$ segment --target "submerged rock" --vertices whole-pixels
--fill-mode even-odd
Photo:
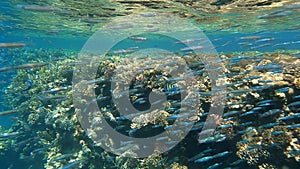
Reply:
[[[12,128],[10,133],[17,132],[23,134],[8,138],[0,144],[5,151],[1,151],[1,156],[9,156],[9,149],[15,151],[23,157],[37,159],[37,153],[44,158],[39,161],[46,168],[68,168],[76,165],[76,168],[120,168],[124,167],[131,168],[198,168],[202,166],[207,168],[224,167],[265,167],[269,166],[282,167],[277,161],[282,161],[285,166],[293,167],[299,163],[299,156],[299,100],[300,88],[295,81],[300,75],[298,69],[299,58],[295,58],[288,54],[274,53],[266,53],[261,55],[250,53],[243,53],[244,57],[237,53],[221,55],[226,78],[226,90],[227,94],[225,102],[224,116],[208,114],[212,100],[211,87],[211,82],[199,58],[204,56],[188,55],[183,58],[194,74],[196,81],[190,84],[195,86],[201,95],[199,109],[195,110],[195,117],[180,113],[185,104],[190,104],[194,100],[180,100],[180,95],[188,96],[190,91],[179,88],[186,82],[183,78],[171,77],[169,73],[181,67],[169,61],[146,59],[138,65],[129,58],[118,56],[105,57],[99,62],[95,62],[98,66],[97,76],[95,80],[78,83],[77,89],[83,92],[80,102],[85,105],[90,105],[88,96],[95,95],[99,111],[95,112],[91,108],[79,109],[74,106],[72,83],[72,74],[65,72],[74,68],[75,59],[61,60],[49,63],[51,70],[47,67],[38,67],[30,71],[26,70],[20,70],[8,89],[17,88],[20,82],[26,82],[29,77],[35,82],[30,89],[19,94],[7,89],[7,102],[18,109],[20,113],[19,120]],[[123,146],[118,151],[124,153],[120,155],[114,155],[101,148],[93,139],[98,138],[103,121],[100,116],[118,132],[131,137],[149,137],[169,129],[178,118],[189,118],[196,122],[195,126],[181,142],[172,149],[162,154],[158,153],[173,144],[171,137],[160,137],[156,141],[160,143],[155,146],[157,154],[144,159],[132,159],[125,156],[141,148],[129,141],[121,142]],[[112,96],[113,92],[117,98],[128,97],[129,103],[140,111],[121,116]],[[211,120],[206,123],[215,123],[219,126],[213,131],[213,135],[203,141],[198,138],[206,133],[199,134],[207,118]],[[170,131],[170,136],[181,136],[185,126],[192,125],[187,121],[180,121],[181,130]],[[82,126],[79,122],[83,114],[92,115],[87,126]],[[32,143],[24,144],[18,149],[14,149],[14,144],[28,139],[33,138]],[[119,143],[113,142],[108,135],[99,138],[112,146]],[[126,88],[122,88],[121,80],[125,78],[130,80],[128,94]],[[165,101],[163,109],[157,109],[147,112],[152,104],[159,107],[161,101]],[[152,91],[163,100],[152,100],[147,95]],[[130,77],[129,71],[139,68],[134,77]],[[127,71],[120,71],[116,74],[116,67],[123,67]],[[37,151],[33,157],[29,154],[39,148],[43,148],[43,151]],[[161,71],[159,65],[164,65],[167,72]],[[166,94],[166,100],[160,97],[159,93]],[[110,83],[116,83],[113,91]],[[62,100],[55,97],[64,96]],[[48,98],[45,94],[52,94]],[[223,161],[217,163],[213,160]],[[92,57],[89,61],[94,62]],[[204,70],[201,74],[197,72]]]

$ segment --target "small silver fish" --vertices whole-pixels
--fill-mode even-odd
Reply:
[[[229,117],[237,115],[241,112],[239,111],[230,111],[228,112],[223,114],[223,117]]]
[[[271,46],[271,44],[269,43],[265,43],[267,44],[262,44],[258,46],[256,46],[250,47],[251,50],[256,49],[263,48],[264,47]]]
[[[230,41],[228,41],[223,44],[219,46],[217,46],[214,48],[224,47],[230,44],[232,41],[228,40]]]
[[[263,39],[256,40],[255,43],[263,42],[267,42],[274,41],[276,39],[274,38],[261,38]]]
[[[81,18],[77,21],[82,22],[83,22],[91,24],[104,23],[106,19],[100,18]]]
[[[68,87],[64,86],[66,87],[56,87],[47,91],[43,91],[42,93],[50,93],[54,92],[63,91],[68,89]]]
[[[145,29],[144,32],[156,32],[160,31],[160,28],[147,28],[149,29]]]
[[[207,168],[208,169],[214,169],[221,166],[223,163],[216,163],[212,165]]]
[[[30,156],[33,156],[37,153],[45,151],[49,148],[47,147],[44,147],[36,149],[31,152],[30,151]]]
[[[258,17],[258,19],[274,19],[279,18],[290,15],[291,14],[293,13],[290,11],[276,11],[269,14],[266,14]]]
[[[265,129],[271,128],[280,124],[279,122],[274,122],[276,123],[269,123],[259,126],[259,128],[260,130]]]
[[[167,136],[163,136],[155,139],[157,140],[155,141],[161,141],[168,140],[170,138]]]
[[[32,5],[17,5],[17,8],[20,8],[26,10],[41,12],[52,12],[56,10],[56,8],[52,6],[48,6]]]
[[[259,115],[259,118],[264,118],[279,114],[280,113],[283,111],[280,109],[273,109],[271,110],[270,110],[264,113]]]
[[[240,37],[239,40],[257,40],[261,38],[260,36],[242,36],[244,37]]]
[[[115,30],[126,29],[131,28],[134,26],[132,24],[126,23],[120,23],[122,24],[118,24],[110,25],[109,28]]]
[[[80,160],[77,160],[79,161],[74,161],[65,166],[61,168],[58,169],[69,169],[77,167],[77,166],[84,161]]]
[[[21,141],[16,143],[15,145],[16,147],[21,146],[33,141],[33,140],[37,140],[40,138],[36,137],[32,137],[25,140],[23,140]]]
[[[288,107],[300,107],[300,101],[298,101],[288,104]]]
[[[279,121],[285,121],[294,120],[295,118],[299,118],[300,117],[300,113],[296,113],[288,116],[278,118]]]
[[[191,46],[189,47],[181,48],[180,51],[183,52],[197,50],[203,49],[205,47],[201,46]]]
[[[238,44],[242,46],[242,47],[246,47],[254,45],[253,44],[249,42],[239,42]]]
[[[130,37],[129,38],[136,41],[145,41],[148,39],[146,37],[136,36],[132,36]]]
[[[134,52],[136,50],[132,49],[121,49],[119,50],[113,51],[112,54],[129,54]]]
[[[64,160],[70,158],[74,156],[75,155],[71,153],[69,154],[64,154],[57,157],[51,159],[51,161],[59,161]]]
[[[45,66],[49,64],[47,63],[27,63],[29,64],[25,64],[16,66],[12,66],[0,68],[0,72],[10,71],[10,70],[25,69],[29,69]]]
[[[255,123],[252,121],[248,121],[250,122],[245,122],[240,124],[240,126],[245,127],[247,127],[253,125]]]
[[[21,134],[20,132],[13,132],[9,133],[4,133],[0,134],[0,138],[6,138],[15,136]]]
[[[194,161],[200,158],[213,151],[214,150],[209,148],[207,149],[206,149],[193,157],[187,160],[190,162],[190,161]]]
[[[299,129],[300,128],[300,124],[290,124],[292,125],[287,125],[286,128],[289,129]]]
[[[140,16],[147,17],[154,17],[160,15],[158,13],[154,12],[144,12],[146,13],[141,13]]]
[[[178,42],[175,43],[177,44],[189,44],[201,41],[205,40],[207,39],[196,38],[194,39],[188,39],[182,40]]]
[[[207,157],[203,157],[198,159],[193,162],[197,163],[201,163],[206,162],[213,159],[213,157],[211,156],[205,156]]]
[[[26,46],[26,44],[21,42],[9,42],[7,43],[0,43],[0,48],[21,48]]]
[[[225,156],[229,154],[231,154],[231,152],[227,151],[222,152],[211,156],[209,156],[203,157],[198,159],[193,162],[198,163],[200,163],[209,161],[213,159],[218,158]]]
[[[41,101],[58,100],[57,101],[61,100],[61,101],[69,99],[68,98],[68,96],[64,95],[51,95],[47,96],[38,96],[38,99]]]
[[[15,110],[9,110],[1,112],[0,111],[0,116],[4,116],[14,114],[19,112],[19,110],[17,109],[13,109]]]

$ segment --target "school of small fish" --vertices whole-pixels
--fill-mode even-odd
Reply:
[[[248,168],[271,169],[276,168],[289,169],[298,168],[300,161],[300,69],[299,34],[300,26],[298,22],[300,6],[299,2],[292,0],[281,1],[265,0],[254,0],[237,1],[225,0],[179,1],[162,0],[152,1],[139,0],[93,1],[86,3],[78,1],[63,1],[30,3],[24,0],[20,0],[9,6],[17,11],[15,17],[0,14],[0,30],[4,37],[13,34],[12,26],[16,26],[30,30],[38,30],[51,37],[59,37],[64,33],[77,37],[78,34],[88,36],[112,18],[145,11],[139,15],[150,21],[166,9],[168,13],[180,16],[202,24],[203,32],[212,35],[211,42],[218,53],[218,63],[222,67],[214,68],[215,63],[208,64],[201,62],[212,56],[208,54],[194,54],[206,50],[207,38],[187,38],[180,41],[176,40],[168,46],[178,48],[174,52],[180,56],[165,60],[159,57],[150,58],[147,53],[136,60],[132,60],[131,56],[153,41],[154,34],[164,29],[158,27],[168,23],[153,22],[142,25],[145,34],[131,35],[125,40],[131,45],[120,48],[111,48],[105,56],[87,55],[84,60],[78,61],[76,52],[42,49],[31,49],[30,35],[23,41],[0,41],[0,85],[3,89],[4,97],[0,104],[9,108],[0,112],[0,118],[11,118],[15,123],[8,129],[0,127],[0,160],[10,163],[9,168],[45,168],[50,169],[97,168],[123,168],[138,169],[142,168],[197,169],[201,168],[214,169]],[[143,151],[147,146],[141,146],[130,140],[116,142],[107,135],[102,135],[104,121],[117,132],[129,137],[140,138],[153,136],[165,132],[169,135],[155,138],[154,154],[146,158],[128,158],[128,155],[135,156],[135,151]],[[209,71],[210,67],[223,73],[215,82],[224,85],[225,99],[215,103],[215,93]],[[79,65],[92,66],[97,65],[97,77],[75,83],[73,77],[91,75],[86,69],[76,74],[75,68]],[[115,23],[106,27],[116,32],[133,28],[135,25],[129,22]],[[184,73],[179,73],[174,78],[171,74],[184,67],[178,63],[179,58],[183,60],[194,79],[184,77]],[[122,146],[114,150],[121,153],[116,155],[101,148],[103,142],[109,147]],[[55,17],[51,25],[40,25],[45,18],[38,15]],[[223,106],[222,115],[209,111],[215,104]],[[272,31],[285,30],[291,37],[276,36]],[[218,35],[227,32],[233,33],[229,38]],[[132,79],[125,88],[122,79]],[[273,26],[279,23],[284,23],[284,29]],[[195,105],[195,101],[199,101],[198,109],[189,109]],[[84,108],[80,110],[74,102],[82,104]],[[99,109],[95,111],[92,106],[95,102]],[[216,125],[216,128],[204,128],[208,125]],[[120,102],[126,103],[127,107],[119,106]],[[70,32],[64,31],[65,27],[71,27]],[[172,139],[181,138],[179,144]],[[239,33],[242,29],[251,33]],[[74,91],[74,87],[79,90],[80,95]],[[188,97],[197,94],[200,98]],[[87,124],[80,123],[82,119],[86,120]],[[176,122],[179,129],[173,130]],[[124,71],[115,71],[120,67]],[[13,21],[11,26],[7,23]]]
[[[171,129],[174,122],[180,118],[190,118],[194,121],[180,121],[182,128],[193,125],[188,134],[177,146],[166,153],[144,159],[136,159],[120,158],[105,151],[90,141],[90,137],[96,137],[98,133],[93,133],[91,129],[97,129],[102,122],[97,116],[90,120],[90,131],[85,132],[79,124],[76,114],[79,110],[88,113],[91,109],[80,110],[75,108],[72,98],[72,73],[75,65],[85,64],[69,59],[37,64],[25,64],[13,67],[3,68],[3,70],[21,69],[6,91],[8,103],[14,105],[15,109],[0,112],[0,116],[15,116],[17,122],[11,130],[0,133],[0,139],[1,153],[5,155],[14,145],[20,160],[35,159],[42,156],[49,160],[41,161],[46,168],[73,168],[94,166],[98,167],[120,167],[130,161],[134,163],[134,168],[142,168],[154,163],[158,167],[185,166],[191,168],[244,168],[253,166],[260,167],[291,167],[299,163],[300,159],[299,149],[300,141],[299,115],[300,105],[300,58],[284,53],[272,53],[266,54],[253,52],[224,55],[220,55],[220,61],[224,66],[224,74],[227,78],[226,85],[226,102],[222,116],[208,113],[213,94],[210,90],[211,86],[206,66],[201,60],[204,56],[189,54],[182,57],[186,62],[196,79],[197,92],[200,96],[200,106],[198,110],[194,110],[195,116],[180,113],[187,105],[192,103],[193,99],[181,101],[179,95],[187,95],[192,91],[180,89],[186,79],[180,76],[173,77],[159,70],[155,65],[163,65],[171,73],[176,67],[176,62],[172,63],[168,60],[156,60],[146,59],[143,64],[137,64],[128,58],[120,56],[108,56],[99,63],[98,78],[82,82],[88,89],[82,88],[86,93],[82,96],[82,102],[88,105],[92,102],[96,102],[103,117],[117,131],[131,137],[139,137],[145,134],[149,136]],[[118,85],[118,78],[128,76],[125,72],[116,76],[119,77],[111,80],[112,73],[118,65],[125,65],[133,70],[137,69],[128,93]],[[116,108],[113,98],[118,99],[129,97],[130,104],[144,113],[138,112],[121,115]],[[163,136],[156,139],[158,151],[174,146],[172,138]],[[167,97],[166,103],[161,104],[162,100],[150,101],[147,94],[151,91],[161,92]],[[117,151],[129,153],[137,148],[133,141],[120,142],[123,147]],[[209,129],[202,131],[208,117],[218,126],[215,130]],[[168,132],[170,136],[179,136],[186,131],[181,129]],[[85,100],[90,93],[95,91],[96,97],[90,103]],[[151,102],[153,107],[165,105],[163,109],[147,111]],[[110,83],[116,83],[114,91],[110,90]],[[146,40],[135,36],[132,40]],[[256,37],[244,37],[243,39],[257,39]],[[194,41],[198,43],[197,39],[188,39],[187,42]],[[201,137],[209,133],[214,133],[208,137]],[[281,164],[275,163],[279,160],[285,162]],[[107,141],[108,137],[104,136],[102,140]],[[94,60],[90,58],[86,62]]]

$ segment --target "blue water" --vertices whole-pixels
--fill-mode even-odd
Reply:
[[[7,1],[0,1],[0,43],[20,42],[26,44],[26,47],[20,48],[16,48],[0,49],[0,69],[8,67],[21,65],[29,63],[35,63],[46,62],[53,63],[58,60],[65,60],[70,57],[76,57],[81,51],[88,40],[94,33],[98,31],[97,27],[92,24],[88,23],[81,25],[83,30],[76,32],[75,29],[76,25],[68,25],[70,29],[57,29],[60,25],[52,25],[50,21],[48,25],[40,25],[41,29],[37,29],[34,21],[31,17],[32,15],[44,17],[50,15],[50,18],[57,15],[52,13],[42,12],[25,13],[20,6],[20,4],[35,4],[28,1],[21,2]],[[219,54],[231,55],[233,53],[258,53],[255,56],[257,60],[262,61],[258,57],[266,53],[291,53],[294,58],[300,58],[300,27],[297,23],[291,26],[289,21],[299,19],[299,10],[296,5],[296,14],[284,16],[279,24],[281,24],[281,28],[275,29],[271,29],[273,25],[267,25],[271,22],[275,22],[278,18],[267,20],[266,25],[262,24],[258,29],[244,31],[235,28],[241,27],[243,23],[239,24],[232,24],[227,28],[201,30],[205,34]],[[247,126],[261,127],[260,125],[271,126],[276,124],[274,119],[263,119],[266,124],[260,123],[255,116],[257,113],[272,112],[271,110],[281,110],[280,104],[284,104],[276,98],[268,98],[270,93],[275,93],[267,85],[263,86],[256,86],[251,84],[250,88],[257,91],[269,93],[259,97],[271,99],[266,104],[262,104],[264,100],[259,105],[251,100],[252,96],[246,99],[257,108],[254,111],[250,108],[231,110],[229,111],[245,111],[239,123],[236,127],[239,131],[238,136],[233,138],[233,143],[229,145],[221,141],[221,144],[213,143],[207,143],[200,145],[197,140],[199,127],[194,129],[184,143],[191,143],[162,155],[173,158],[168,159],[168,163],[177,162],[187,164],[192,168],[204,168],[210,166],[213,168],[223,168],[228,164],[215,163],[214,165],[198,164],[207,159],[203,158],[197,161],[191,158],[201,152],[209,151],[204,156],[209,156],[210,150],[216,154],[223,152],[237,150],[235,143],[246,141],[241,139],[241,135],[245,132]],[[34,138],[33,144],[28,144],[30,148],[22,150],[18,147],[6,151],[5,158],[1,153],[1,144],[10,139],[14,141],[7,145],[14,146],[15,141],[21,142],[29,138],[18,137],[18,136],[7,139],[0,139],[0,169],[19,169],[32,164],[33,168],[40,169],[44,168],[43,164],[46,160],[44,159],[43,152],[48,151],[48,147],[38,147],[43,143],[35,141],[36,133],[29,133]],[[125,39],[117,44],[106,53],[137,47],[135,51],[151,48],[158,48],[172,52],[182,56],[188,54],[180,51],[185,45],[174,39],[160,35],[150,33],[139,35],[148,39],[144,41],[138,41],[130,39]],[[14,109],[14,107],[7,103],[6,92],[19,72],[19,70],[12,70],[10,71],[0,72],[0,112]],[[287,103],[297,102],[292,105],[295,110],[295,121],[286,121],[290,128],[296,128],[299,126],[292,126],[299,122],[299,111],[298,104],[300,94],[299,89],[292,84],[284,86],[276,86],[277,91],[281,91],[288,95],[290,86],[294,91],[295,97],[289,96]],[[18,129],[19,126],[26,125],[23,120],[23,115],[13,115],[0,116],[0,126],[4,133],[10,133]],[[269,71],[275,74],[282,72],[282,66],[275,63],[265,66],[256,66],[257,72],[264,72],[267,66],[271,67]],[[59,144],[69,148],[62,153],[67,154],[73,153],[72,148],[76,149],[79,144],[68,140],[59,140],[62,142],[52,144]],[[283,164],[272,161],[276,165],[283,168],[287,165],[289,169],[300,166],[299,161],[296,161],[292,158],[286,158]],[[238,161],[239,159],[233,151],[229,153],[233,161],[240,163],[240,168],[252,168],[258,166],[247,165],[245,161]],[[65,168],[78,168],[78,164],[82,161],[71,161],[64,162]],[[55,134],[50,132],[64,133],[62,137],[71,137],[72,131],[48,131],[53,139]],[[277,154],[276,144],[264,148],[270,150],[272,159],[274,160],[273,153]],[[228,77],[239,75],[239,72],[228,72]],[[232,60],[231,65],[239,64],[241,59]],[[30,98],[27,92],[20,92],[19,95],[25,94],[24,98]],[[65,21],[75,21],[79,18],[72,19],[67,16]],[[27,72],[35,74],[35,68],[30,68]],[[230,17],[235,15],[240,16],[234,13],[232,14],[223,14]],[[106,159],[103,163],[111,163],[111,159]],[[99,148],[91,146],[96,153]],[[35,151],[41,154],[41,155],[32,155]],[[28,21],[23,19],[28,15]],[[299,150],[292,153],[299,154]],[[284,116],[289,116],[287,111]],[[26,82],[20,85],[26,86]],[[193,138],[192,142],[187,139]],[[20,152],[24,153],[22,158]],[[248,91],[245,88],[245,95]],[[257,19],[262,19],[262,17],[257,17]],[[284,22],[287,18],[286,26]],[[48,69],[53,69],[49,65]],[[248,115],[252,118],[247,119]],[[39,107],[40,110],[45,107]],[[202,27],[200,23],[198,27]],[[78,22],[78,25],[83,23]],[[268,11],[265,13],[272,13]],[[37,128],[41,126],[36,125]],[[74,148],[73,144],[77,146]]]
[[[271,32],[265,31],[258,34],[248,33],[243,34],[241,33],[233,33],[229,32],[223,35],[214,35],[210,33],[205,33],[205,34],[214,46],[219,53],[241,52],[246,51],[272,52],[278,50],[299,50],[300,41],[300,36],[298,31],[293,31]],[[80,51],[88,39],[88,37],[81,37],[83,36],[75,37],[64,37],[59,35],[55,35],[44,37],[30,37],[30,39],[26,40],[21,36],[5,35],[1,37],[2,41],[11,42],[22,42],[26,43],[28,47],[32,48],[63,49],[68,49],[73,50]],[[259,39],[268,38],[276,38],[270,42],[255,42],[255,40],[239,40],[239,38],[247,36],[252,36],[257,35],[262,37]],[[131,42],[133,46],[136,44],[145,46],[149,47],[150,42],[152,47],[157,47],[158,45],[151,42],[147,41],[143,43],[140,42],[136,43]],[[247,43],[251,43],[254,44],[250,46],[239,44],[244,42]],[[260,47],[258,46],[266,43],[270,44],[270,46]],[[156,43],[165,44],[162,39]],[[296,42],[291,44],[284,44],[288,42]],[[177,50],[176,46],[172,47]],[[253,47],[253,49],[250,48]]]

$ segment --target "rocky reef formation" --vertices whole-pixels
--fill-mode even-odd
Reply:
[[[300,163],[299,144],[300,73],[300,61],[298,57],[293,57],[293,52],[279,52],[273,53],[237,53],[220,55],[226,80],[226,101],[223,117],[208,113],[212,101],[211,86],[211,81],[200,58],[205,56],[190,55],[183,57],[196,79],[195,85],[199,91],[201,103],[193,119],[195,123],[186,137],[172,149],[161,154],[154,154],[147,158],[142,159],[128,158],[125,154],[117,156],[103,149],[92,140],[95,129],[85,132],[76,115],[80,111],[74,106],[72,84],[74,67],[80,63],[73,59],[60,60],[49,62],[49,65],[31,70],[20,70],[6,91],[7,103],[20,112],[16,117],[16,123],[7,131],[1,131],[0,143],[1,159],[12,158],[18,159],[11,164],[11,168],[16,168],[19,162],[29,168],[37,165],[47,168],[156,168],[212,168],[216,167],[261,168],[276,168],[287,167],[292,168]],[[110,88],[116,67],[126,65],[128,71],[118,72],[117,76],[128,76],[127,72],[138,66],[145,67],[150,60],[145,59],[145,65],[138,65],[130,58],[119,56],[105,56],[98,64],[97,77],[91,82],[83,82],[91,87],[85,91],[88,97],[90,92],[95,94],[100,113],[115,130],[125,135],[133,137],[148,137],[150,132],[158,133],[163,131],[174,123],[180,109],[180,101],[179,96],[183,94],[180,90],[180,80],[174,80],[167,72],[163,72],[156,67],[151,67],[138,71],[131,82],[130,102],[138,109],[149,109],[149,102],[147,94],[151,91],[163,92],[169,95],[165,109],[153,111],[146,114],[136,116],[130,121],[122,118],[111,96],[112,92]],[[207,118],[213,118],[218,125],[213,135],[203,140],[199,140],[199,134],[202,129]],[[152,64],[169,66],[170,72],[179,67],[172,67],[171,63],[152,60]],[[24,90],[29,79],[33,82],[29,90]],[[91,126],[100,123],[99,119],[91,119]],[[126,153],[132,153],[130,145]],[[122,88],[118,84],[115,90]],[[165,140],[166,146],[171,140]],[[124,148],[131,144],[124,143]],[[120,90],[113,93],[121,93]],[[86,102],[83,96],[82,102]]]

